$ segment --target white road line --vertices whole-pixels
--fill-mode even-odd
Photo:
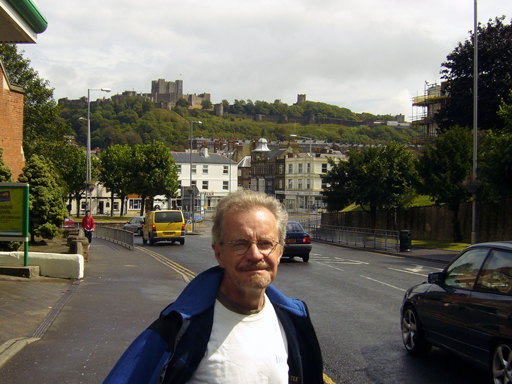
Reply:
[[[366,276],[362,276],[361,274],[361,277],[367,279],[371,281],[373,281],[386,286],[399,290],[403,292],[406,291],[405,289],[401,288],[388,284],[384,282],[379,281]]]
[[[327,264],[325,262],[321,262],[315,261],[316,263],[321,265],[327,267],[340,271],[344,272],[344,270]]]
[[[390,270],[406,273],[420,276],[425,277],[429,276],[427,275],[429,274],[423,274],[412,271],[405,270],[401,269],[397,269],[389,267],[387,268]]]

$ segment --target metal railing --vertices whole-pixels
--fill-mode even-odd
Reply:
[[[132,232],[117,228],[107,227],[97,225],[95,230],[94,235],[97,238],[103,239],[120,245],[131,250],[134,250],[134,233]]]
[[[313,241],[314,240],[336,243],[342,245],[397,252],[400,251],[400,231],[378,230],[359,228],[321,225],[320,220],[302,220],[300,221],[304,228],[310,235]]]

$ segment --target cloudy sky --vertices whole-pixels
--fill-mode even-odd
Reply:
[[[409,121],[414,112],[411,106],[411,97],[423,94],[425,82],[439,82],[441,64],[458,43],[468,38],[474,22],[474,0],[468,0],[208,0],[37,0],[38,7],[48,21],[48,29],[38,36],[38,44],[21,46],[35,70],[55,88],[55,99],[66,97],[73,99],[86,96],[88,88],[111,87],[113,95],[125,91],[150,92],[152,80],[163,78],[168,81],[183,80],[184,93],[210,93],[214,104],[226,99],[231,103],[236,99],[273,101],[279,99],[288,104],[296,102],[298,94],[307,94],[307,100],[323,102],[348,108],[355,112],[368,112],[376,114],[404,114]],[[505,14],[507,24],[512,18],[512,0],[481,0],[478,4],[478,20],[482,23]],[[102,97],[101,92],[92,92],[91,99]]]

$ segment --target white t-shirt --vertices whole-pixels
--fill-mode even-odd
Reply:
[[[282,383],[288,383],[287,344],[285,332],[278,319],[273,306],[265,295],[265,304],[261,311],[255,314],[247,315],[238,314],[229,310],[217,300],[214,307],[214,319],[212,331],[205,355],[191,379],[188,383],[193,384],[205,383],[209,384]]]

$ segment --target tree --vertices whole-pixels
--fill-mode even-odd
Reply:
[[[478,178],[482,183],[478,190],[479,199],[495,202],[503,199],[512,197],[512,133],[500,133],[488,132],[480,146],[481,150],[479,155],[478,166]]]
[[[55,164],[57,170],[60,175],[61,179],[64,183],[64,190],[69,199],[68,209],[70,212],[72,200],[75,199],[77,203],[77,210],[76,215],[80,218],[80,203],[86,187],[86,163],[87,161],[85,149],[72,145],[67,145],[62,148],[61,156],[56,157]],[[91,170],[91,176],[97,172]]]
[[[191,105],[185,98],[179,98],[176,102],[176,107],[182,107],[186,108]]]
[[[209,100],[203,100],[201,103],[201,105],[203,110],[207,110],[212,109],[213,105],[213,103]]]
[[[435,139],[434,145],[426,144],[422,156],[418,159],[417,168],[421,180],[418,188],[420,193],[430,196],[436,205],[446,204],[453,213],[453,227],[454,241],[459,241],[462,237],[458,216],[459,206],[462,203],[468,201],[470,196],[467,191],[464,183],[466,179],[472,173],[472,138],[470,134],[466,129],[459,127],[454,127],[441,136]]]
[[[12,173],[10,169],[7,165],[5,165],[3,158],[3,150],[4,149],[0,148],[0,182],[13,182],[12,175]]]
[[[56,145],[59,143],[63,144],[66,141],[64,137],[68,130],[68,127],[58,120],[58,114],[59,108],[53,98],[53,87],[51,89],[48,81],[40,78],[38,74],[34,69],[30,67],[30,60],[23,58],[22,52],[18,53],[16,45],[0,45],[0,56],[11,81],[12,82],[22,87],[25,91],[24,98],[23,144],[25,155],[29,159],[33,153],[44,154],[49,144]]]
[[[29,184],[29,230],[31,237],[31,242],[35,242],[35,236],[38,235],[46,239],[53,239],[58,233],[58,229],[63,223],[68,214],[64,201],[64,192],[59,183],[59,176],[51,170],[51,166],[47,159],[34,154],[27,162],[23,169],[23,173],[19,178],[19,182]]]
[[[169,150],[163,143],[154,141],[150,144],[144,145],[137,145],[132,148],[132,154],[131,158],[136,170],[131,176],[133,181],[132,190],[141,197],[142,202],[140,215],[143,216],[144,212],[146,198],[149,197],[149,207],[152,208],[154,196],[158,195],[175,196],[178,188],[178,180],[177,167]]]
[[[489,21],[487,25],[478,27],[478,120],[479,128],[485,130],[503,128],[503,123],[497,115],[501,100],[510,103],[512,99],[510,92],[512,88],[512,30],[512,24],[503,24],[504,17]],[[442,64],[441,77],[447,81],[446,92],[449,96],[445,106],[434,116],[442,132],[456,125],[467,127],[472,126],[473,110],[473,94],[474,48],[473,35],[463,43],[459,43],[453,52],[447,56],[447,61]]]
[[[337,164],[329,158],[332,169],[323,177],[323,181],[330,184],[324,191],[329,210],[340,210],[353,203],[360,206],[363,210],[371,215],[372,225],[375,229],[376,221],[376,210],[381,209],[390,210],[405,207],[413,190],[413,186],[417,178],[413,155],[402,145],[392,141],[387,147],[364,147],[360,152],[353,150],[349,152],[349,161],[340,160]]]
[[[101,171],[99,176],[99,180],[111,193],[111,207],[114,207],[114,199],[116,195],[121,201],[121,217],[124,212],[124,202],[126,197],[132,190],[132,178],[137,176],[138,164],[132,160],[132,151],[130,147],[126,145],[114,145],[101,152],[100,156],[101,166]],[[110,215],[113,216],[113,208]]]

